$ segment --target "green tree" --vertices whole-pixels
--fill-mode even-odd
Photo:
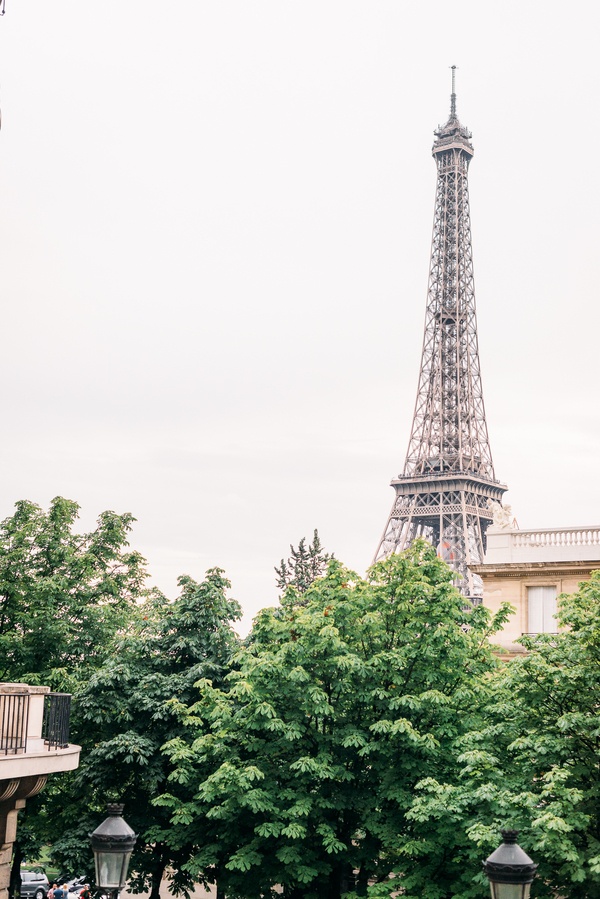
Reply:
[[[45,685],[57,690],[76,694],[81,686],[112,652],[115,639],[137,614],[138,603],[145,595],[145,562],[141,555],[128,547],[128,539],[134,519],[130,514],[119,515],[108,510],[100,516],[95,529],[85,534],[74,531],[80,507],[72,501],[57,496],[46,511],[30,501],[17,502],[15,513],[0,524],[0,680]],[[30,801],[20,823],[19,839],[15,845],[10,893],[18,892],[19,868],[24,851],[34,854],[48,835],[43,806],[56,800],[65,779],[57,778],[51,781],[44,794]],[[77,715],[75,708],[72,724],[75,732]]]
[[[232,654],[239,644],[231,624],[241,616],[239,604],[226,596],[229,584],[220,569],[211,569],[200,584],[187,576],[179,578],[180,596],[171,604],[158,592],[147,602],[128,634],[121,638],[113,654],[90,678],[78,695],[80,737],[84,750],[79,769],[71,776],[61,809],[48,809],[48,824],[54,828],[53,859],[61,866],[89,868],[89,833],[103,818],[105,801],[124,800],[126,820],[139,835],[129,868],[133,890],[150,890],[151,899],[159,899],[160,885],[167,867],[177,889],[189,890],[193,883],[183,867],[191,851],[185,842],[178,845],[165,841],[169,826],[167,810],[153,807],[153,799],[165,790],[172,767],[167,756],[160,753],[162,744],[176,737],[187,739],[178,712],[180,704],[193,704],[200,694],[194,683],[200,680],[222,687]]]
[[[125,626],[144,592],[145,562],[140,554],[128,549],[128,536],[134,519],[130,514],[120,515],[106,511],[99,517],[96,529],[83,535],[73,532],[80,506],[73,502],[57,496],[46,512],[33,502],[17,502],[15,514],[0,524],[0,679],[48,685],[58,690],[70,691],[76,684],[80,673],[100,664],[111,649],[111,640]]]
[[[277,578],[276,582],[279,589],[284,590],[290,587],[294,588],[301,594],[305,593],[313,582],[318,578],[324,575],[327,569],[327,564],[334,556],[324,551],[316,528],[313,533],[313,541],[306,547],[306,538],[301,539],[297,548],[290,544],[290,550],[291,554],[287,561],[282,559],[279,568],[275,567]]]
[[[434,828],[439,832],[458,828],[464,835],[464,861],[472,866],[497,844],[500,826],[513,826],[521,830],[519,842],[539,865],[534,895],[541,897],[576,896],[581,899],[599,899],[600,891],[600,572],[595,572],[576,594],[560,597],[558,619],[562,630],[557,634],[543,634],[521,638],[528,654],[509,663],[493,681],[494,697],[485,727],[464,737],[461,758],[463,766],[459,782],[450,784],[438,776],[419,783],[420,797],[413,810],[424,833]]]
[[[412,852],[399,851],[414,839],[414,822],[411,817],[416,785],[426,777],[443,774],[443,779],[456,782],[460,768],[456,746],[462,735],[480,725],[487,681],[495,665],[486,639],[504,618],[505,611],[493,622],[483,606],[465,613],[464,600],[452,585],[452,574],[427,543],[419,543],[407,553],[376,564],[367,582],[332,560],[326,575],[307,588],[302,607],[296,603],[294,590],[283,597],[281,610],[264,610],[256,619],[251,639],[238,657],[228,693],[205,687],[200,701],[186,711],[197,738],[192,745],[177,738],[166,747],[175,768],[171,782],[187,784],[187,800],[172,792],[157,800],[172,811],[172,838],[176,844],[184,840],[198,847],[187,868],[196,878],[216,879],[229,898],[275,896],[278,883],[290,899],[337,899],[353,888],[366,896],[369,881],[376,880],[383,894],[404,887],[406,897],[449,896],[465,876],[460,860],[453,857],[451,843],[439,849],[429,872],[430,892],[411,886],[414,863]],[[390,878],[400,870],[402,884],[392,884]],[[484,883],[476,868],[468,877]]]

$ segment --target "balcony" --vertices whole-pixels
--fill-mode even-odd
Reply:
[[[78,768],[80,747],[69,743],[70,695],[51,693],[48,687],[14,683],[0,683],[0,899],[7,899],[11,867],[12,845],[16,839],[18,812],[25,807],[27,799],[38,794],[44,787],[49,775]]]
[[[78,766],[80,747],[69,743],[70,695],[51,693],[48,687],[19,684],[0,683],[0,781],[13,780],[25,777],[46,775],[74,769]]]

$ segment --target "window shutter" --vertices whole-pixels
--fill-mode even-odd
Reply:
[[[527,587],[528,609],[528,633],[556,633],[558,629],[557,622],[553,617],[556,612],[556,586]]]

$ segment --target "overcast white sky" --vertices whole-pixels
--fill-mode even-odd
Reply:
[[[600,245],[598,5],[590,2],[353,2],[349,0],[122,0],[112,3],[71,0],[8,0],[0,25],[0,276],[3,334],[0,373],[1,442],[0,517],[11,515],[15,501],[25,498],[46,505],[55,494],[78,500],[86,529],[105,508],[137,516],[131,543],[146,556],[156,583],[172,598],[181,572],[200,579],[208,566],[224,567],[249,621],[259,608],[276,601],[273,565],[316,526],[326,547],[362,574],[370,562],[393,501],[389,480],[403,468],[415,398],[423,330],[435,182],[432,129],[448,118],[451,64],[457,64],[458,116],[474,133],[470,185],[480,349],[488,423],[496,470],[521,528],[599,523],[599,249]]]

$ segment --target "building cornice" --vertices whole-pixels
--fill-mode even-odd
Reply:
[[[594,570],[600,568],[600,560],[573,562],[518,562],[469,565],[470,569],[481,576],[487,578],[517,578],[529,576],[549,576],[554,575],[563,577],[570,576],[588,576]]]

